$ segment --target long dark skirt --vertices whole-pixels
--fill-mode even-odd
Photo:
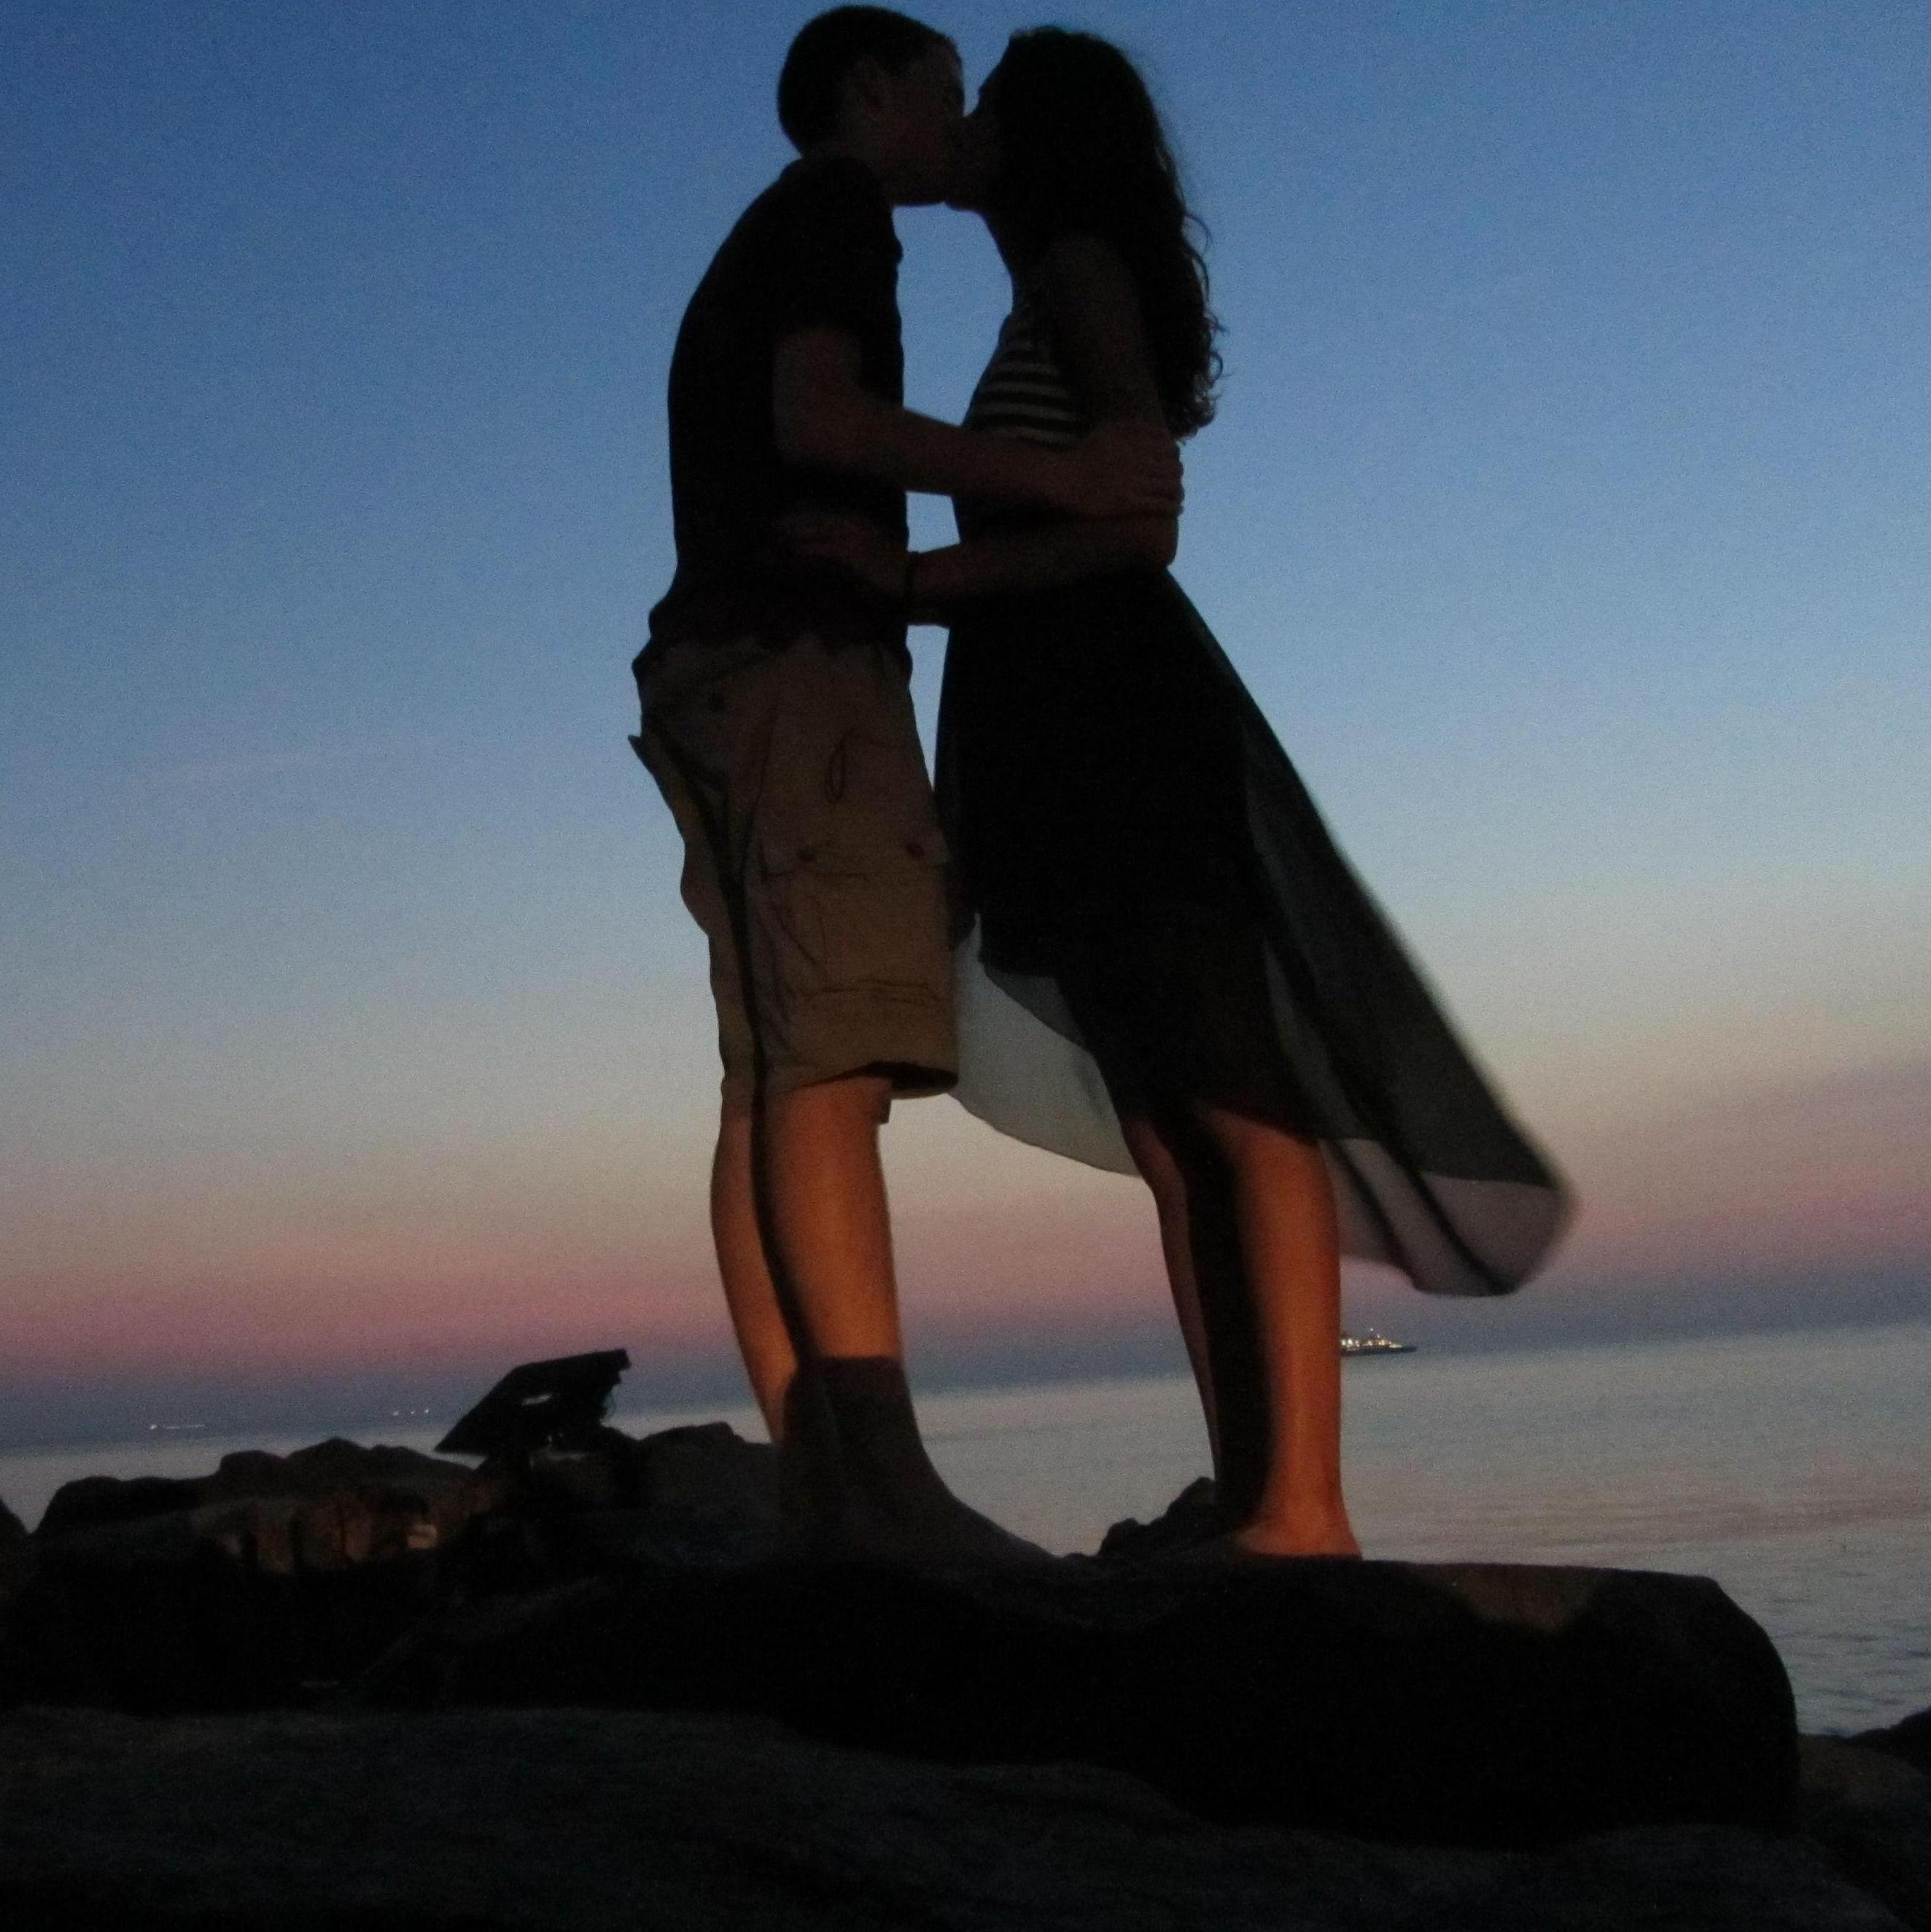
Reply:
[[[1039,595],[985,600],[953,628],[946,668],[937,757],[940,801],[975,923],[960,955],[962,1102],[1015,1137],[1116,1171],[1132,1172],[1114,1108],[1143,1080],[1173,1096],[1216,1099],[1278,1118],[1321,1142],[1334,1180],[1346,1252],[1394,1265],[1430,1292],[1488,1295],[1516,1288],[1548,1255],[1568,1216],[1566,1191],[1549,1164],[1509,1118],[1390,927],[1342,856],[1283,750],[1213,637],[1170,575],[1148,571]]]

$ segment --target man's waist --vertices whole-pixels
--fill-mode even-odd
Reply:
[[[706,639],[756,635],[777,644],[808,632],[831,641],[851,640],[903,644],[907,624],[903,609],[847,579],[786,574],[745,573],[730,580],[679,578],[649,614],[649,627],[652,643],[686,638]]]

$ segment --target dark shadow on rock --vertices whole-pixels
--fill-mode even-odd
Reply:
[[[1196,1815],[1231,1822],[1288,1822],[1393,1839],[1503,1845],[1539,1844],[1581,1832],[1666,1821],[1786,1826],[1795,1790],[1795,1732],[1788,1683],[1768,1640],[1712,1583],[1656,1574],[1305,1562],[1234,1571],[1181,1570],[1141,1577],[1081,1573],[949,1579],[861,1566],[768,1565],[730,1572],[638,1574],[466,1623],[459,1618],[367,1681],[366,1694],[381,1702],[626,1707],[761,1713],[834,1742],[954,1762],[1084,1761],[1135,1774]]]
[[[1842,1880],[1805,1840],[1719,1826],[1652,1827],[1585,1838],[1540,1854],[1389,1846],[1318,1833],[1217,1825],[1181,1812],[1133,1778],[1076,1764],[958,1768],[829,1746],[761,1718],[636,1712],[475,1710],[417,1716],[301,1712],[139,1723],[94,1712],[28,1712],[0,1718],[0,1924],[112,1927],[115,1932],[391,1932],[487,1928],[591,1932],[638,1926],[693,1932],[883,1932],[885,1928],[1051,1928],[1060,1932],[1898,1932],[1899,1920]]]

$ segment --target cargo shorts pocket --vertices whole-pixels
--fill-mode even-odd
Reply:
[[[804,825],[768,832],[759,842],[759,862],[781,991],[793,998],[864,988],[943,998],[949,979],[944,841],[931,818],[866,818],[833,807]]]

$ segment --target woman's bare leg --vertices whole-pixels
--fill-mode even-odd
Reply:
[[[1195,1253],[1194,1192],[1180,1158],[1153,1121],[1143,1113],[1121,1113],[1119,1123],[1129,1152],[1153,1197],[1164,1261],[1171,1296],[1204,1416],[1217,1488],[1225,1480],[1209,1337],[1199,1280],[1199,1258]]]
[[[1129,1149],[1154,1196],[1170,1287],[1200,1394],[1213,1454],[1216,1500],[1231,1521],[1246,1522],[1258,1507],[1273,1456],[1270,1396],[1263,1370],[1234,1187],[1227,1162],[1210,1136],[1180,1108],[1122,1112],[1122,1125]]]
[[[1258,1368],[1265,1392],[1270,1444],[1264,1481],[1231,1540],[1254,1553],[1357,1555],[1360,1549],[1348,1518],[1341,1478],[1340,1301],[1338,1229],[1331,1184],[1318,1146],[1276,1126],[1219,1107],[1199,1108],[1201,1130],[1224,1162],[1231,1185]]]

